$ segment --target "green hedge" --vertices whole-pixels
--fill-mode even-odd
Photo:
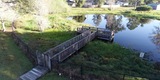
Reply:
[[[139,6],[141,7],[136,7],[136,11],[148,11],[152,10],[152,7],[148,6]]]

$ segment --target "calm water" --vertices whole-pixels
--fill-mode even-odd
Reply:
[[[73,19],[77,21],[78,22],[80,22],[92,25],[93,26],[101,28],[105,28],[116,31],[115,32],[115,35],[114,42],[119,44],[124,47],[135,50],[142,52],[149,53],[149,56],[150,60],[156,61],[160,61],[160,21],[156,20],[147,19],[135,18],[131,18],[118,15],[108,15],[102,14],[104,15],[86,15],[70,17],[67,19]]]

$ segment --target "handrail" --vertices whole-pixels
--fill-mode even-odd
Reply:
[[[55,54],[57,53],[51,52],[55,50],[56,51],[58,49],[62,49],[56,52],[58,52],[62,50],[63,50],[62,47],[62,46],[67,48],[68,47],[78,41],[84,37],[85,37],[92,32],[88,31],[85,31],[85,32],[77,36],[75,36],[75,37],[64,42],[53,48],[52,48],[45,52],[43,53],[45,54],[49,54],[50,56]],[[71,43],[69,45],[65,43]],[[66,45],[68,46],[63,46]],[[65,49],[65,48],[64,47],[64,49]],[[48,52],[49,52],[50,53],[48,53]]]
[[[96,31],[95,33],[94,31],[91,35],[87,36],[84,38],[73,44],[67,48],[63,50],[51,57],[52,60],[53,58],[58,56],[65,51],[69,49],[75,45],[81,42],[81,41],[85,41],[84,40],[88,39],[88,37],[92,36],[93,34],[95,38]],[[78,48],[79,48],[83,47],[86,43],[81,46],[82,47],[78,46]],[[91,37],[91,38],[88,42],[92,40],[93,39],[95,39]],[[71,54],[72,54],[72,53],[71,52]],[[63,60],[62,59],[62,61],[63,61]]]

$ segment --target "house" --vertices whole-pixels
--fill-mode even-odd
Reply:
[[[117,0],[116,5],[125,6],[129,6],[129,3],[128,2],[124,2],[118,1]]]
[[[84,3],[83,7],[93,7],[94,3],[94,0],[86,0],[85,5]],[[73,6],[71,7],[76,7],[76,5],[75,0],[67,0],[68,5]]]
[[[154,3],[150,4],[147,5],[150,6],[151,6],[153,10],[160,10],[160,4]]]
[[[84,3],[83,7],[88,7],[86,8],[91,7],[97,7],[98,5],[97,6],[94,0],[86,0],[85,5]],[[75,0],[67,0],[68,5],[73,6],[71,7],[76,7],[76,5]],[[104,7],[108,6],[108,4],[116,5],[115,4],[115,2],[113,2],[106,0],[104,4]]]
[[[76,5],[75,0],[67,0],[68,5],[70,5],[72,7],[76,7]]]
[[[16,5],[16,1],[14,0],[5,0],[7,1],[3,0],[5,1],[2,0],[2,2],[3,2],[7,5],[11,7],[17,6]]]
[[[86,1],[83,7],[93,7],[94,3],[94,0],[86,0]]]

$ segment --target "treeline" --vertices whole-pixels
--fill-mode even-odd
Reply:
[[[34,20],[31,22],[35,22],[38,27],[40,31],[44,31],[45,29],[50,28],[50,22],[48,18],[48,15],[51,14],[62,12],[66,12],[70,10],[70,8],[67,4],[65,0],[2,0],[1,2],[0,0],[0,4],[2,4],[4,5],[1,5],[0,10],[2,14],[5,14],[3,15],[0,15],[0,19],[3,27],[3,31],[5,31],[5,22],[4,22],[5,20],[10,21],[14,24],[15,21],[22,16],[26,14],[28,14],[32,15]],[[15,15],[16,13],[16,16],[11,16],[13,15],[13,11]],[[14,17],[15,18],[11,20],[10,17]],[[8,15],[5,15],[6,13]],[[12,10],[12,14],[11,12]]]

